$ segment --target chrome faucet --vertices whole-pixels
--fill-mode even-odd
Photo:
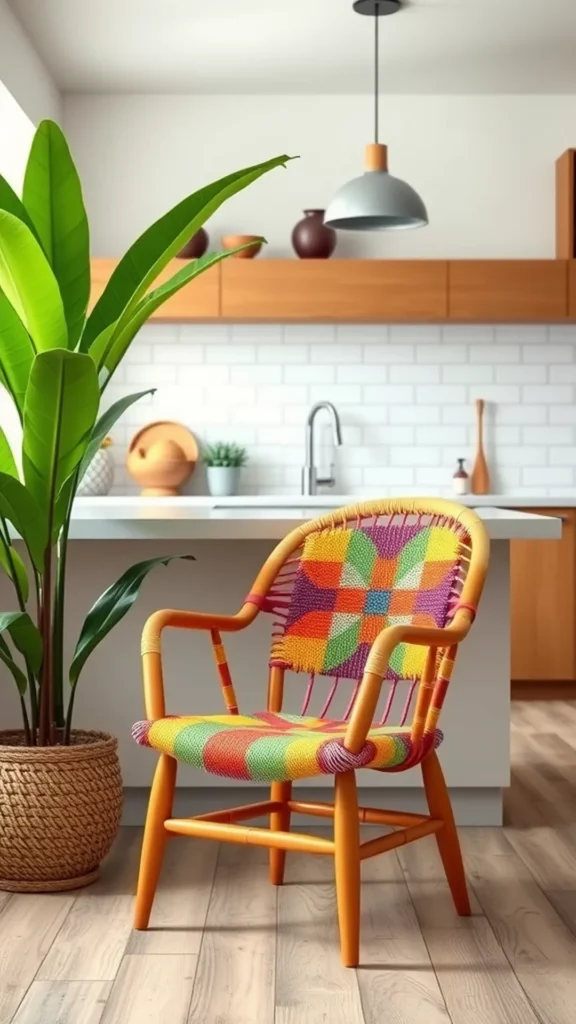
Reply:
[[[325,409],[330,415],[332,421],[334,444],[338,447],[342,445],[341,428],[338,412],[333,404],[327,401],[323,401],[315,404],[311,409],[306,422],[306,435],[305,464],[302,471],[302,495],[316,495],[318,485],[334,487],[335,481],[333,474],[329,477],[324,479],[318,478],[316,468],[314,464],[314,425],[316,416],[319,411]]]

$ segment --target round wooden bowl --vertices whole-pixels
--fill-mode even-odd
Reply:
[[[249,235],[227,235],[222,238],[222,245],[225,250],[229,251],[244,245],[248,247],[234,254],[235,258],[249,259],[255,257],[259,252],[263,244],[261,236]],[[253,245],[249,245],[252,241]]]

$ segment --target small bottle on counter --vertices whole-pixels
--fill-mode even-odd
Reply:
[[[470,478],[464,467],[465,459],[462,458],[457,460],[458,465],[452,479],[452,484],[453,492],[457,495],[466,495],[470,493]]]

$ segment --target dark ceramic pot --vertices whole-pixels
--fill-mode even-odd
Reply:
[[[208,235],[204,228],[200,228],[198,232],[189,240],[178,254],[178,258],[187,259],[197,259],[204,255],[208,247],[209,241]]]
[[[334,229],[323,224],[325,211],[320,209],[304,210],[304,217],[295,226],[292,233],[292,246],[300,259],[327,259],[333,254],[336,245],[337,237]]]

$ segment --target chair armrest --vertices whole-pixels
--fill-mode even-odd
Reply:
[[[161,654],[161,638],[163,630],[167,627],[185,629],[207,631],[211,633],[213,646],[221,645],[219,632],[238,632],[250,625],[259,613],[258,607],[251,603],[245,603],[236,615],[222,615],[171,609],[160,610],[150,616],[144,626],[141,644],[144,684],[144,696],[146,715],[149,720],[164,717],[166,713]]]
[[[453,620],[448,627],[442,628],[411,626],[391,626],[384,629],[375,639],[370,650],[361,684],[344,740],[345,748],[357,754],[364,745],[375,715],[383,679],[388,668],[390,656],[399,643],[407,643],[435,648],[450,647],[461,642],[469,632],[474,616],[474,610],[470,607],[464,607],[457,610]]]

